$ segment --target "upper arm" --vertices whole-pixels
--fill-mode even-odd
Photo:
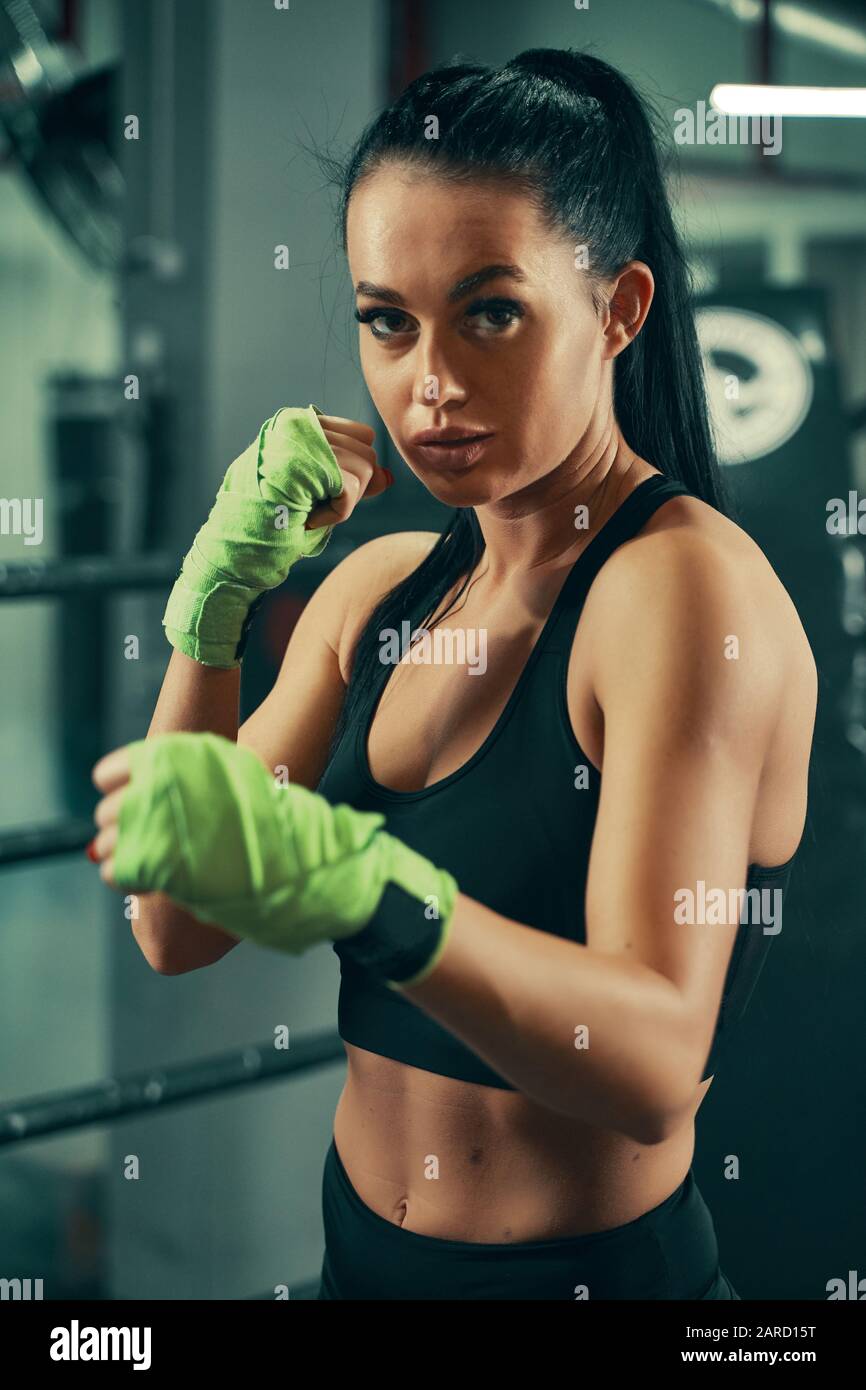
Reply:
[[[436,537],[424,532],[405,532],[380,536],[356,548],[331,570],[304,606],[290,637],[272,690],[239,729],[237,742],[252,749],[270,770],[285,766],[289,780],[314,791],[325,769],[329,746],[345,696],[352,647],[370,612],[385,592],[416,567]]]
[[[621,555],[611,596],[617,614],[615,635],[595,660],[595,694],[604,716],[603,774],[588,873],[586,912],[588,946],[636,959],[673,982],[682,1002],[682,1074],[667,1078],[669,1097],[693,1094],[709,1050],[739,919],[730,909],[721,926],[683,921],[689,893],[722,888],[726,905],[740,903],[729,891],[745,887],[753,816],[762,768],[777,719],[781,693],[778,665],[766,618],[735,561],[701,535],[679,531],[664,533]]]

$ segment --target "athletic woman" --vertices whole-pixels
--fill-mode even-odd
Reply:
[[[796,610],[762,552],[729,515],[713,455],[687,279],[646,108],[623,76],[596,58],[561,50],[531,50],[498,69],[452,63],[422,76],[364,132],[343,170],[342,234],[357,299],[362,370],[374,404],[407,468],[453,513],[445,532],[388,535],[360,546],[330,572],[300,615],[272,692],[238,730],[238,690],[245,637],[263,593],[281,583],[298,557],[321,553],[333,529],[388,485],[367,426],[308,407],[281,408],[229,470],[170,597],[163,624],[174,650],[148,736],[97,763],[96,857],[106,883],[142,894],[134,934],[152,967],[173,974],[213,963],[243,938],[292,954],[331,940],[342,964],[339,1021],[349,1063],[324,1172],[325,1253],[321,1299],[736,1299],[721,1269],[713,1222],[692,1175],[695,1116],[781,922],[782,900],[805,820],[817,671]]]

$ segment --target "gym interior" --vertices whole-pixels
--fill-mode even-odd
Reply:
[[[335,1022],[339,964],[329,949],[290,959],[243,945],[214,967],[169,977],[151,970],[133,938],[123,898],[109,892],[85,857],[96,796],[89,772],[102,753],[145,734],[169,657],[160,619],[179,564],[226,468],[280,405],[316,402],[375,427],[378,461],[394,468],[393,447],[365,391],[332,192],[309,148],[340,148],[418,72],[459,52],[493,65],[532,45],[591,47],[649,93],[668,120],[676,156],[668,173],[695,284],[697,321],[719,458],[751,532],[796,602],[821,678],[808,814],[785,931],[700,1118],[694,1168],[715,1217],[726,1269],[743,1299],[826,1299],[829,1280],[864,1271],[863,877],[866,830],[866,462],[866,111],[785,116],[779,132],[708,121],[719,83],[865,91],[866,13],[861,3],[676,0],[522,4],[515,0],[319,0],[313,5],[257,0],[0,0],[0,409],[8,434],[0,459],[0,709],[0,1273],[7,1295],[65,1299],[130,1300],[314,1298],[322,1254],[321,1169],[346,1063]],[[319,558],[306,559],[266,602],[252,631],[241,683],[244,718],[271,688],[293,625],[320,581],[352,548],[385,531],[442,529],[446,512],[404,468],[399,485],[356,512]],[[723,1156],[734,1151],[752,1166],[761,1202],[745,1203],[724,1178]]]

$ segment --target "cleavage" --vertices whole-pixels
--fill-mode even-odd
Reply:
[[[513,615],[508,629],[484,624],[485,639],[457,641],[457,634],[475,626],[462,609],[457,623],[447,614],[440,626],[450,628],[454,638],[437,649],[432,639],[422,651],[428,659],[415,664],[404,663],[391,668],[367,735],[367,760],[371,776],[382,786],[398,792],[421,791],[460,770],[483,747],[511,697],[545,622],[515,626]]]

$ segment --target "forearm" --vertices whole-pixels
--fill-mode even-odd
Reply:
[[[148,737],[167,732],[215,732],[236,742],[239,724],[240,667],[226,669],[205,665],[190,658],[180,651],[173,649],[148,732]]]
[[[592,1125],[618,1130],[646,1143],[657,1142],[666,1135],[668,1122],[680,1109],[695,1053],[680,994],[671,981],[639,962],[605,954],[504,918],[461,893],[458,897],[445,950],[428,978],[402,992],[460,1039],[517,1088],[542,1105]]]
[[[171,655],[147,736],[171,732],[214,732],[236,742],[239,724],[240,668],[224,669],[203,665],[175,649]],[[237,938],[217,926],[201,922],[161,892],[139,895],[137,903],[138,917],[132,919],[133,934],[146,959],[160,974],[179,974],[214,963],[237,944]]]

